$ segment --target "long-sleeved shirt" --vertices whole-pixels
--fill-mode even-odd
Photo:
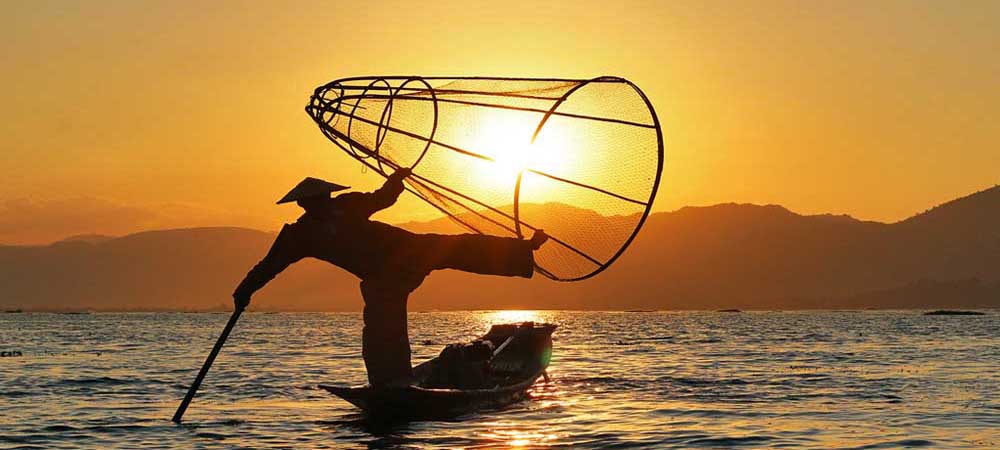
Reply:
[[[312,257],[326,261],[343,268],[362,279],[377,273],[393,262],[390,256],[413,237],[413,233],[380,222],[368,220],[371,215],[394,204],[403,190],[402,177],[390,176],[381,188],[371,193],[352,192],[338,195],[321,207],[310,209],[294,223],[284,225],[266,256],[254,266],[235,290],[234,296],[238,298],[249,297],[290,265],[306,257]]]

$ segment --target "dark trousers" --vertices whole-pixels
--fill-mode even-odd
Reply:
[[[407,305],[408,295],[424,280],[422,275],[398,273],[391,276],[375,276],[366,278],[360,283],[361,291],[365,304],[363,314],[364,323],[362,341],[364,359],[370,384],[374,387],[380,387],[392,382],[407,382],[412,379],[411,354],[408,337],[407,316]]]
[[[441,269],[454,269],[483,274],[530,277],[534,268],[530,244],[523,240],[471,234],[457,235],[416,235],[416,240],[391,259],[399,265],[380,273],[364,277],[360,286],[364,302],[363,355],[370,384],[374,387],[384,386],[389,383],[412,380],[411,356],[407,325],[407,296],[419,286],[430,271]]]

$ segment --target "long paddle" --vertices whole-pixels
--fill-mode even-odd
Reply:
[[[186,410],[196,393],[208,371],[228,337],[233,328],[244,309],[243,307],[237,307],[234,311],[220,336],[186,395],[173,416],[172,421],[179,424]]]

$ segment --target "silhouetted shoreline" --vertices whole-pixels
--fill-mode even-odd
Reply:
[[[956,310],[936,310],[934,311],[925,312],[923,315],[928,316],[978,316],[985,315],[985,313],[976,311]]]

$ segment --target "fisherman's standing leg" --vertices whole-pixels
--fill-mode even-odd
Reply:
[[[363,316],[364,324],[362,340],[363,346],[363,356],[366,366],[369,382],[374,387],[403,386],[410,383],[412,379],[411,356],[408,334],[406,305],[409,293],[419,285],[423,277],[401,276],[389,276],[369,277],[361,282],[361,290],[365,303]]]

